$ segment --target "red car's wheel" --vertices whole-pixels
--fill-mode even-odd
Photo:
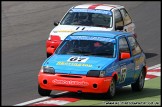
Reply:
[[[51,56],[53,54],[47,53],[47,58]]]

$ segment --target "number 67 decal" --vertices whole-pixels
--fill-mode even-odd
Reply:
[[[66,61],[71,62],[85,62],[90,58],[85,57],[81,57],[73,56],[71,57]]]
[[[121,66],[121,75],[120,82],[124,82],[126,77],[126,73],[127,69],[126,66]]]

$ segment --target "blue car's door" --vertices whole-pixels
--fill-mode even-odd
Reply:
[[[118,54],[119,58],[119,66],[120,70],[119,77],[119,86],[127,85],[133,82],[134,68],[135,70],[134,64],[135,66],[133,57],[131,57],[131,53],[128,43],[127,39],[124,37],[121,38],[119,38],[119,45],[118,43],[119,50]],[[122,52],[126,53],[130,53],[130,58],[125,59],[121,59],[120,56]]]
[[[131,59],[126,59],[119,61],[120,70],[120,74],[121,76],[119,82],[121,85],[125,85],[129,84],[133,82],[134,68],[134,63],[133,58],[129,58]]]
[[[128,41],[130,48],[130,49],[132,56],[134,64],[134,71],[133,75],[134,83],[138,78],[140,73],[143,67],[144,62],[145,63],[144,59],[145,61],[145,55],[144,55],[142,50],[140,46],[136,40],[135,38],[130,36],[129,38],[128,36]]]

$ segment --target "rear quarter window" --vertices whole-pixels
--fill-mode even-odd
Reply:
[[[128,41],[129,41],[132,53],[133,56],[142,52],[141,48],[138,43],[135,39],[134,37],[128,37]]]
[[[120,11],[122,15],[124,21],[124,25],[128,25],[128,24],[132,23],[131,17],[129,15],[127,11],[123,8],[124,9],[120,9]]]
[[[126,52],[130,53],[129,47],[125,37],[123,37],[119,39],[119,52],[121,53],[122,52]]]

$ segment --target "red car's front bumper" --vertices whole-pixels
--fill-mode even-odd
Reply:
[[[112,77],[99,78],[95,77],[88,77],[80,75],[76,75],[54,74],[48,74],[41,72],[40,72],[38,76],[38,84],[39,84],[41,88],[51,90],[69,91],[72,92],[80,92],[97,93],[106,93],[108,91],[112,78]]]

